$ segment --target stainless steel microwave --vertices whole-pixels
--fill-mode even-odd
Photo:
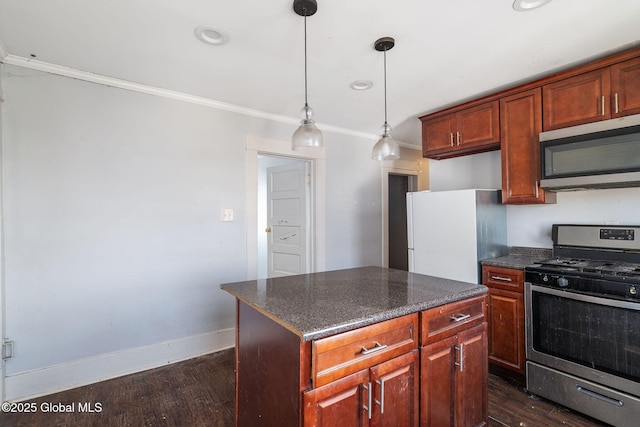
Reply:
[[[601,188],[636,187],[640,186],[640,114],[631,116],[540,133],[541,187],[553,191],[562,191]]]

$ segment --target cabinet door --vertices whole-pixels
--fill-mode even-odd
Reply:
[[[431,427],[449,427],[454,425],[454,374],[456,367],[456,346],[457,336],[454,336],[438,341],[421,349],[420,412],[420,425]]]
[[[455,426],[464,427],[486,426],[488,422],[488,388],[487,323],[482,324],[459,333],[457,345],[458,361],[456,368],[454,401],[455,405]]]
[[[455,118],[454,114],[447,115],[426,120],[422,124],[422,132],[423,154],[426,158],[427,154],[449,151],[453,150],[454,146]]]
[[[500,145],[499,106],[499,101],[494,101],[465,109],[457,113],[456,118],[456,126],[455,143],[457,148],[465,150],[471,148],[486,146]]]
[[[502,149],[501,153],[502,169],[502,199],[504,204],[521,204],[556,203],[555,193],[547,193],[539,187],[540,177],[540,151],[539,134],[542,129],[542,95],[540,87],[531,90],[504,98],[500,102],[501,128]]]
[[[615,117],[625,116],[640,113],[640,57],[611,66],[611,81],[613,97],[612,115]]]
[[[418,349],[411,352],[371,368],[371,381],[373,389],[374,408],[371,422],[371,426],[390,426],[394,425],[407,427],[418,426],[419,417],[418,400],[419,381],[418,356]]]
[[[610,75],[609,68],[586,73],[549,84],[543,86],[543,127],[545,131],[598,121],[611,118],[611,111],[609,107],[610,85]]]
[[[330,427],[337,426],[354,427],[369,426],[369,370],[363,370],[331,383],[304,393],[304,426]]]
[[[489,361],[496,365],[501,366],[521,374],[525,373],[524,315],[524,298],[522,293],[489,288],[489,306],[488,310],[489,322]]]

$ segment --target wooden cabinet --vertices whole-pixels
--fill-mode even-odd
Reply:
[[[392,319],[382,322],[313,341],[312,346],[312,380],[315,387],[322,386],[350,374],[412,351],[418,347],[418,313]]]
[[[439,307],[423,312],[421,318],[421,339],[420,426],[452,426],[463,427],[487,425],[488,420],[487,407],[487,386],[488,382],[487,361],[487,324],[485,320],[485,297],[480,297]]]
[[[501,153],[502,173],[502,203],[508,204],[556,203],[556,194],[547,192],[540,188],[540,151],[539,134],[542,129],[542,92],[540,88],[535,88],[530,90],[505,97],[500,100],[501,131],[502,145]]]
[[[543,129],[547,131],[611,118],[607,102],[609,98],[610,84],[610,75],[608,70],[601,69],[548,84],[543,86],[543,100],[544,104],[543,111]]]
[[[611,84],[613,96],[613,102],[612,111],[613,117],[627,116],[634,114],[640,114],[640,58],[636,58],[616,64],[611,67]]]
[[[312,345],[312,373],[313,389],[304,392],[304,426],[340,426],[390,425],[394,419],[403,421],[397,425],[418,426],[418,387],[419,381],[418,358],[418,314],[415,313],[314,341]]]
[[[436,307],[420,313],[413,313],[312,341],[302,342],[298,336],[275,321],[242,302],[237,302],[236,381],[236,426],[381,426],[480,426],[486,424],[488,375],[486,317],[486,299],[484,295]]]
[[[488,305],[489,346],[488,344],[489,363],[523,376],[525,372],[525,342],[524,319],[524,272],[520,270],[488,266],[483,266],[483,284],[489,288]]]
[[[438,159],[491,150],[500,149],[499,105],[497,100],[469,107],[442,115],[424,118],[422,125],[423,156]]]
[[[418,350],[414,350],[406,354],[314,389],[304,392],[304,426],[386,426],[391,425],[418,426],[418,387],[419,383]]]
[[[640,113],[640,57],[547,84],[543,86],[544,118],[544,123],[543,127],[545,131],[604,120]]]

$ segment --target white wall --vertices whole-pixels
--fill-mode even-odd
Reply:
[[[221,283],[246,279],[246,245],[245,144],[247,134],[288,141],[295,126],[158,97],[5,65],[2,78],[5,100],[2,120],[4,181],[3,185],[6,282],[6,336],[15,341],[15,357],[7,362],[7,399],[16,399],[102,379],[233,345],[234,300],[218,288]],[[327,244],[326,265],[329,269],[381,263],[380,163],[370,160],[372,142],[350,136],[325,133],[327,181]],[[220,208],[234,208],[235,222],[220,222]]]
[[[507,216],[508,226],[507,233],[509,246],[541,247],[552,248],[551,225],[555,223],[577,223],[604,224],[611,221],[623,224],[640,225],[640,188],[628,188],[624,189],[615,189],[563,192],[557,194],[557,203],[548,205],[511,205],[507,207]],[[492,152],[439,161],[431,160],[429,165],[431,190],[438,191],[467,188],[501,188],[500,150]]]

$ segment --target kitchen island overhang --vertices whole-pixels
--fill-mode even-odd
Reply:
[[[480,295],[486,294],[489,290],[485,286],[381,267],[370,266],[356,268],[223,284],[220,287],[241,301],[279,324],[299,337],[301,341],[310,341],[361,327]]]

